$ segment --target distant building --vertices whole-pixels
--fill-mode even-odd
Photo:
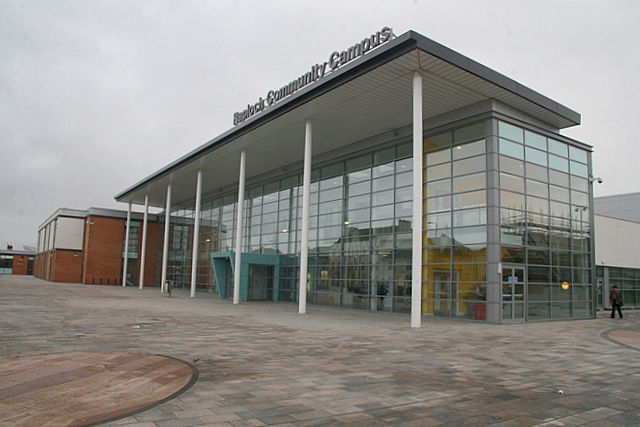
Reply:
[[[28,247],[24,247],[23,250],[15,250],[12,245],[7,245],[7,249],[0,249],[0,274],[32,275],[33,265],[35,253],[35,248]]]
[[[623,291],[625,308],[634,307],[640,307],[640,255],[638,249],[640,245],[640,192],[610,196],[594,198],[595,222],[595,255],[597,290],[597,303],[600,308],[610,308],[608,296],[612,286],[616,286]]]
[[[61,208],[48,218],[38,229],[38,243],[33,272],[35,277],[54,282],[65,282],[91,284],[123,285],[123,274],[127,212],[116,210],[96,208],[81,210]],[[140,266],[140,239],[143,213],[132,213],[127,258],[127,272],[126,277],[127,285],[138,285]],[[152,286],[155,257],[155,239],[148,239],[146,248],[148,255],[145,259],[145,267],[144,286]],[[150,214],[147,222],[149,234],[154,235],[156,231],[156,216]]]

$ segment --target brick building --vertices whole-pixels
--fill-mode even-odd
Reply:
[[[7,245],[7,249],[0,249],[0,274],[32,275],[32,273],[35,250],[25,246],[24,250],[15,250],[12,245]]]
[[[127,220],[127,213],[122,211],[97,208],[91,208],[87,210],[80,210],[61,208],[52,215],[38,228],[38,244],[33,271],[34,276],[49,281],[94,284],[122,285],[125,248],[125,236]],[[140,271],[140,233],[143,214],[132,212],[127,255],[127,285],[137,285]],[[156,243],[154,237],[147,240],[145,264],[144,286],[153,286]],[[156,218],[151,214],[147,223],[149,235],[156,236]]]

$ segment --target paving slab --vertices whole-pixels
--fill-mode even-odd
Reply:
[[[433,426],[640,425],[640,318],[629,310],[623,319],[609,319],[607,313],[590,320],[496,325],[424,317],[422,328],[411,329],[409,316],[309,306],[306,314],[299,314],[297,304],[253,302],[236,305],[203,292],[190,299],[188,291],[175,290],[170,297],[158,289],[45,282],[28,276],[0,275],[0,406],[0,425],[21,425],[85,425],[98,422],[107,426],[262,426],[266,425],[311,426],[359,425],[366,426]],[[105,392],[118,390],[128,398],[111,400],[117,408],[110,419],[88,420],[78,413],[83,408],[104,408]],[[115,378],[137,381],[145,370],[134,365],[144,359],[146,366],[158,366],[158,371],[137,387],[116,384],[109,374],[116,370],[124,370]],[[197,380],[183,391],[177,378],[189,381],[186,368],[180,376],[160,362],[169,361],[197,370]],[[60,418],[49,419],[36,398],[59,402],[64,395],[64,406],[53,412]],[[125,405],[146,397],[150,402],[130,413]],[[93,389],[97,398],[81,391],[83,387]],[[164,388],[165,398],[153,393]],[[170,386],[183,392],[172,395]],[[7,421],[7,414],[17,417]]]

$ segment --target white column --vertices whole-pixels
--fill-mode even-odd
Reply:
[[[123,281],[122,286],[125,287],[127,280],[128,261],[129,243],[130,232],[131,216],[132,204],[133,203],[129,202],[128,207],[126,225],[125,239],[123,267]]]
[[[148,219],[148,206],[149,208],[148,200],[148,194],[145,197],[145,207],[143,221],[143,228],[141,246],[140,250],[141,256],[140,261],[139,284],[139,289],[143,289],[144,285],[145,262],[146,256],[146,247]]]
[[[161,282],[161,287],[160,285],[161,292],[165,292],[165,283],[167,279],[168,257],[169,244],[170,230],[170,217],[171,207],[172,187],[170,182],[167,187],[166,203],[165,212],[165,227],[164,232],[163,255],[162,259]]]
[[[302,314],[306,313],[307,288],[308,271],[309,225],[310,199],[311,169],[312,145],[312,126],[311,121],[307,120],[305,128],[304,170],[303,173],[303,195],[302,212],[301,235],[300,268],[299,295],[299,313]]]
[[[412,277],[411,326],[415,328],[421,327],[422,304],[421,302],[422,286],[422,234],[423,198],[422,193],[423,141],[422,78],[420,72],[416,70],[413,80],[413,200],[412,267]]]
[[[200,169],[197,174],[195,209],[195,216],[192,243],[193,248],[192,255],[191,281],[190,288],[190,297],[194,299],[196,291],[197,268],[198,262],[199,240],[200,227],[201,205],[202,181],[202,172]]]
[[[246,171],[246,151],[242,149],[240,159],[240,170],[238,188],[237,216],[236,229],[236,241],[235,256],[234,279],[233,304],[239,304],[240,300],[240,289],[241,269],[242,265],[241,261],[242,247],[242,234],[244,218],[244,200]]]

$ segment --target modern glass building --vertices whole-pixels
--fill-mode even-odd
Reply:
[[[410,314],[411,326],[418,327],[426,315],[497,323],[595,317],[592,223],[591,147],[561,135],[562,129],[579,124],[581,115],[534,91],[423,36],[411,31],[397,37],[386,27],[351,46],[331,53],[325,62],[313,65],[307,72],[278,89],[270,90],[232,117],[235,127],[115,196],[121,202],[165,209],[158,217],[157,236],[147,236],[144,220],[140,239],[157,238],[158,253],[155,283],[187,287],[195,297],[198,291],[208,291],[233,302],[261,300],[296,302],[302,314],[309,303],[354,309]]]

